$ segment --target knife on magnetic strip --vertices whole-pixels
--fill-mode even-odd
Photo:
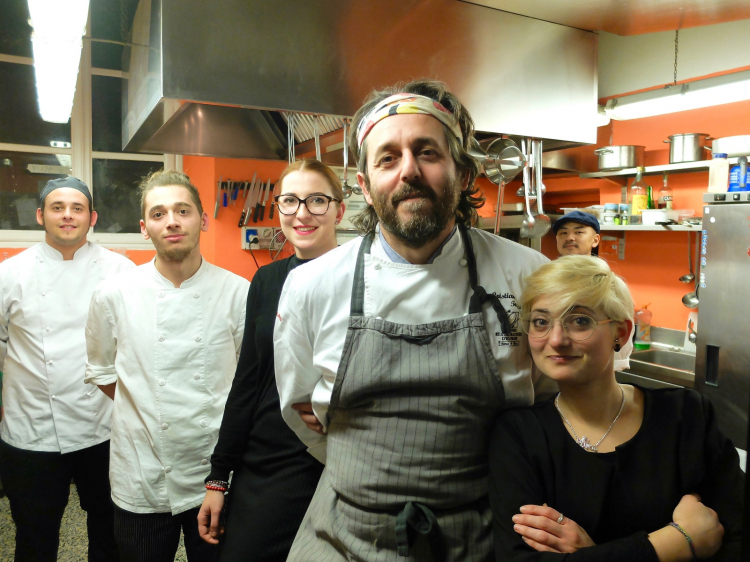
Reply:
[[[266,204],[268,200],[270,192],[272,191],[272,188],[270,184],[270,179],[269,177],[269,182],[265,192],[264,198],[262,204],[260,215],[260,220],[263,221],[266,207]]]
[[[245,205],[245,212],[243,221],[242,226],[246,226],[248,223],[253,211],[255,202],[257,198],[258,184],[259,182],[255,179],[254,179],[250,188],[250,192]]]
[[[261,206],[263,194],[264,190],[268,191],[267,190],[270,186],[270,178],[269,178],[265,188],[261,188],[258,199],[256,203],[255,209],[253,217],[253,222],[257,224],[260,214]]]
[[[221,175],[217,185],[217,194],[216,198],[214,214],[214,218],[216,218],[218,213],[221,202],[222,192],[222,178]]]
[[[273,219],[274,212],[274,208],[276,204],[275,197],[274,198],[275,191],[275,187],[276,183],[272,186],[271,193],[271,201],[269,211],[269,220]]]

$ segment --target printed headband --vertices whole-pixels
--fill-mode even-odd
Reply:
[[[357,135],[358,149],[362,146],[364,140],[377,122],[391,116],[401,114],[425,114],[433,116],[450,129],[462,144],[463,138],[460,126],[456,121],[452,113],[441,104],[428,97],[416,94],[399,93],[386,98],[371,110],[360,122]]]

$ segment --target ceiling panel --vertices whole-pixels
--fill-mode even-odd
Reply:
[[[620,35],[634,35],[703,26],[746,19],[750,19],[750,1],[746,0],[533,0],[461,0],[471,3],[568,26],[591,31],[604,31]]]

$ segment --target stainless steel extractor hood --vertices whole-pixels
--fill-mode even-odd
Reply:
[[[136,46],[126,50],[127,85],[123,101],[123,145],[127,150],[283,160],[286,147],[286,125],[276,111],[343,117],[352,116],[370,90],[415,77],[429,77],[445,81],[472,113],[478,132],[548,138],[564,145],[596,143],[597,36],[593,33],[453,0],[228,0],[207,3],[197,0],[141,0],[134,20],[131,40]]]

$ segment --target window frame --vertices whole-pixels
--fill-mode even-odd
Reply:
[[[70,154],[72,158],[71,174],[80,179],[91,188],[93,198],[93,159],[160,162],[167,169],[176,169],[182,172],[182,156],[170,154],[149,154],[98,152],[92,150],[92,76],[97,75],[127,79],[128,73],[115,70],[91,67],[90,14],[87,26],[87,33],[83,41],[80,66],[70,122],[71,126],[71,148],[56,148],[49,146],[0,143],[0,150],[19,152],[50,154]],[[151,241],[144,240],[142,235],[137,233],[112,233],[93,231],[88,234],[87,240],[112,248],[119,248],[137,250],[153,250],[154,246]],[[0,230],[0,247],[15,248],[29,247],[44,240],[44,231],[12,230]],[[33,58],[4,54],[0,53],[0,62],[33,65]]]

